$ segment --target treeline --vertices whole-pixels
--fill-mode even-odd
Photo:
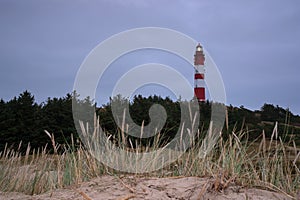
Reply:
[[[57,98],[48,98],[47,101],[40,104],[36,103],[33,95],[30,92],[26,91],[11,100],[6,102],[1,99],[0,102],[0,136],[1,140],[0,145],[0,151],[4,149],[6,144],[9,148],[20,149],[20,151],[25,151],[29,143],[32,148],[42,147],[51,142],[50,140],[43,130],[47,130],[55,135],[55,140],[59,143],[63,143],[66,141],[70,141],[71,134],[76,132],[74,125],[72,113],[72,95],[68,93],[65,97]]]
[[[294,115],[289,109],[285,109],[277,105],[269,104],[265,103],[260,110],[250,111],[252,110],[247,109],[243,106],[238,107],[234,107],[231,105],[227,107],[229,123],[230,130],[235,127],[238,130],[242,128],[246,128],[252,133],[249,134],[250,138],[256,138],[262,133],[263,129],[267,137],[271,137],[276,121],[278,125],[277,128],[280,138],[287,140],[292,139],[299,143],[300,143],[300,115]]]
[[[75,127],[72,112],[72,100],[76,94],[74,93],[58,98],[48,98],[46,102],[37,105],[33,95],[30,92],[26,91],[16,97],[8,101],[0,100],[0,152],[4,149],[6,145],[11,148],[20,149],[22,152],[26,150],[28,143],[30,143],[31,149],[44,146],[48,143],[50,148],[50,140],[44,132],[46,130],[54,134],[57,144],[71,143],[71,138],[72,134],[75,141],[80,141]],[[267,137],[271,136],[276,121],[279,122],[279,131],[280,135],[288,140],[290,136],[299,141],[300,139],[300,116],[292,114],[289,110],[270,104],[264,104],[260,110],[252,111],[245,108],[243,106],[239,107],[227,106],[228,119],[224,125],[223,137],[226,138],[233,130],[248,129],[250,138],[255,138],[261,134],[264,129]],[[120,131],[113,117],[111,107],[111,103],[121,101],[129,104],[129,113],[135,123],[139,125],[146,125],[150,122],[149,113],[149,109],[154,103],[162,105],[165,109],[167,114],[167,120],[161,132],[163,138],[167,141],[176,133],[179,127],[181,114],[180,102],[154,95],[155,96],[144,97],[140,95],[134,97],[132,102],[119,96],[112,98],[110,102],[106,104],[96,108],[96,112],[100,119],[100,124],[103,129],[111,134],[116,134]],[[207,129],[210,120],[211,102],[207,101],[200,103],[200,123],[199,128],[203,130]],[[88,98],[81,102],[93,106],[97,106]]]

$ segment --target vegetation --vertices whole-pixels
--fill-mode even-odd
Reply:
[[[34,97],[30,92],[26,91],[6,103],[0,99],[0,136],[1,140],[0,145],[0,150],[4,149],[5,145],[13,149],[18,149],[22,152],[26,152],[28,143],[29,143],[32,148],[44,147],[49,142],[47,137],[44,133],[44,130],[48,130],[54,133],[58,143],[64,143],[65,140],[70,141],[69,139],[72,133],[76,133],[72,115],[72,96],[69,94],[62,98],[49,98],[46,102],[39,105],[35,102]]]
[[[39,104],[36,103],[33,95],[30,92],[26,91],[11,100],[6,102],[0,98],[0,151],[3,151],[7,144],[10,149],[14,149],[24,153],[26,152],[28,143],[30,143],[31,149],[40,148],[44,147],[49,141],[43,130],[46,130],[54,134],[57,143],[62,144],[71,143],[71,133],[76,141],[79,139],[74,123],[72,112],[72,99],[76,94],[68,94],[64,97],[56,98],[48,98],[46,102]],[[228,116],[223,135],[224,139],[228,138],[232,131],[238,129],[245,129],[249,130],[249,136],[251,140],[257,138],[264,130],[267,138],[271,138],[272,129],[277,121],[280,137],[285,141],[292,139],[298,144],[300,144],[300,116],[292,114],[289,110],[270,104],[264,104],[260,111],[252,111],[247,109],[242,106],[238,108],[231,105],[227,107]],[[101,127],[106,131],[112,134],[116,134],[119,131],[116,124],[111,111],[111,103],[117,101],[124,101],[129,103],[129,112],[134,122],[140,125],[147,125],[150,120],[148,113],[150,107],[155,103],[162,105],[166,109],[167,115],[166,123],[161,132],[162,136],[167,140],[175,134],[179,127],[180,121],[180,101],[172,101],[169,97],[164,98],[157,96],[144,97],[140,95],[134,97],[131,102],[119,96],[112,98],[110,102],[97,108],[97,114],[100,118]],[[207,130],[210,122],[211,102],[208,101],[200,104],[201,115],[200,120],[200,130]],[[78,103],[96,106],[91,99],[87,98]]]
[[[243,130],[232,133],[226,141],[222,139],[216,144],[211,152],[203,157],[198,155],[202,148],[201,143],[194,143],[190,149],[175,162],[157,171],[152,173],[152,175],[161,177],[172,176],[208,176],[213,177],[213,187],[216,191],[220,191],[233,184],[251,187],[259,187],[280,192],[292,197],[296,195],[299,190],[300,180],[299,160],[300,154],[300,149],[296,147],[295,142],[283,143],[279,135],[276,123],[270,140],[266,140],[264,132],[256,141],[250,141],[246,139],[249,133]],[[96,151],[88,145],[84,147],[80,145],[76,147],[73,141],[70,145],[57,145],[53,134],[46,132],[50,138],[54,149],[55,154],[49,154],[47,146],[41,149],[37,149],[30,154],[30,146],[28,146],[25,156],[23,156],[18,152],[7,148],[0,153],[0,191],[16,191],[28,194],[38,194],[52,189],[59,188],[74,184],[78,184],[91,178],[105,174],[113,174],[118,176],[120,173],[104,165],[91,154]],[[135,158],[139,156],[139,152],[127,145],[120,146],[125,152],[132,152],[129,164],[135,168]],[[111,162],[121,166],[125,164],[119,158],[112,155],[108,155]],[[95,138],[99,138],[99,134],[104,134],[97,125]],[[153,163],[162,162],[155,157],[148,162]],[[153,146],[151,150],[157,150],[158,146]],[[128,140],[118,141],[121,143]],[[55,152],[61,152],[59,155]]]
[[[210,176],[214,178],[213,189],[220,191],[232,184],[247,186],[256,186],[278,191],[294,197],[299,190],[300,182],[300,149],[298,148],[300,135],[299,130],[300,116],[292,114],[289,110],[270,104],[264,104],[260,111],[250,111],[242,106],[238,108],[231,105],[227,107],[227,119],[219,141],[209,148],[214,149],[204,156],[199,154],[204,148],[200,137],[206,129],[210,135],[209,125],[211,102],[200,103],[201,116],[198,135],[193,138],[191,147],[178,160],[151,174],[162,177],[167,176]],[[68,94],[62,98],[50,98],[44,103],[38,104],[34,101],[34,97],[30,92],[26,91],[7,102],[0,99],[0,191],[16,191],[31,194],[38,194],[53,189],[79,183],[104,174],[121,174],[109,167],[102,164],[100,160],[92,156],[99,146],[87,145],[83,146],[76,132],[72,114],[72,99],[75,94]],[[116,144],[130,156],[129,162],[133,169],[138,163],[134,162],[140,156],[140,152],[149,152],[157,150],[172,138],[179,127],[180,113],[179,101],[175,102],[168,98],[163,98],[156,96],[144,97],[136,95],[131,102],[119,96],[113,98],[109,103],[96,108],[97,117],[93,129],[93,139],[98,138],[102,135],[111,136]],[[110,106],[115,101],[128,101],[130,114],[136,123],[143,127],[151,121],[147,113],[153,102],[163,105],[167,113],[167,119],[166,124],[156,136],[145,140],[136,140],[117,127]],[[112,154],[109,161],[122,167],[124,163]],[[82,133],[89,134],[90,130],[82,121],[80,125]],[[157,156],[148,161],[152,164],[163,162]],[[97,106],[88,98],[78,103],[84,103]],[[99,129],[99,122],[103,129]]]

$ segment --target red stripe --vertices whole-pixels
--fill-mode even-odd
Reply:
[[[196,97],[199,101],[205,101],[205,88],[194,88],[194,92]]]
[[[195,79],[204,79],[204,74],[200,74],[199,73],[195,74]]]

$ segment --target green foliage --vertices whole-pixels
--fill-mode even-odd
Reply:
[[[1,145],[2,149],[6,142],[10,145],[16,146],[21,140],[25,144],[32,142],[34,146],[36,141],[32,140],[31,142],[28,136],[29,135],[34,137],[38,137],[38,132],[37,134],[36,129],[39,125],[36,120],[35,120],[38,114],[40,107],[35,103],[34,98],[27,90],[17,97],[14,98],[5,104],[4,105],[2,101],[2,106],[0,130],[2,142],[1,141]]]
[[[70,137],[71,133],[76,133],[73,120],[72,111],[72,97],[69,93],[65,98],[48,98],[47,102],[39,105],[35,102],[34,97],[30,92],[26,91],[8,102],[0,101],[0,135],[1,139],[0,146],[0,150],[4,149],[6,143],[12,148],[16,149],[19,148],[21,152],[25,151],[29,142],[33,149],[39,147],[43,146],[50,142],[45,133],[44,134],[44,129],[54,133],[59,143],[63,143],[66,141],[70,141]],[[23,143],[19,144],[21,140]]]
[[[42,106],[37,120],[41,123],[42,133],[44,136],[43,130],[47,130],[54,134],[57,139],[56,141],[59,143],[64,143],[65,141],[70,142],[70,139],[71,133],[75,134],[76,132],[74,125],[72,113],[72,97],[69,93],[65,97],[61,98],[48,98],[47,102]]]
[[[47,130],[53,134],[58,144],[71,143],[71,134],[73,134],[76,141],[79,137],[75,128],[72,112],[72,102],[73,98],[78,98],[77,93],[68,94],[64,97],[56,98],[48,98],[47,101],[38,105],[35,101],[34,97],[29,91],[25,91],[18,96],[6,102],[0,98],[0,150],[4,149],[6,144],[10,147],[16,149],[20,149],[23,153],[26,149],[29,142],[32,149],[43,146],[51,142],[43,130]],[[112,114],[111,104],[118,102],[120,105],[129,104],[129,113],[134,122],[141,127],[142,123],[145,127],[150,122],[149,111],[150,107],[155,104],[159,104],[165,109],[167,116],[166,122],[160,133],[161,141],[168,142],[176,133],[179,128],[181,117],[180,101],[174,101],[167,97],[163,98],[157,95],[146,97],[139,95],[135,96],[131,102],[119,95],[110,99],[110,102],[97,108],[95,103],[88,97],[82,100],[77,100],[77,104],[83,108],[90,106],[96,107],[96,112],[100,119],[101,127],[110,134],[117,136],[120,132],[120,128],[117,125],[116,121],[122,122],[123,115],[122,114],[115,120]],[[293,139],[300,144],[300,116],[292,114],[289,110],[270,104],[264,104],[260,110],[252,111],[247,109],[243,106],[235,107],[231,105],[227,107],[227,120],[224,128],[223,139],[228,138],[231,133],[237,130],[244,129],[249,129],[249,139],[254,139],[258,137],[264,129],[267,137],[271,137],[273,127],[278,121],[278,128],[281,138],[286,140]],[[207,101],[199,103],[200,109],[200,122],[199,129],[201,133],[207,130],[210,122],[212,102]],[[154,137],[152,138],[139,140],[140,144],[147,145],[154,142]],[[86,110],[86,116],[93,116],[90,110]],[[123,113],[123,109],[121,105],[119,113]],[[133,142],[137,138],[129,137]]]

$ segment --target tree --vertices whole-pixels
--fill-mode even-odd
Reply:
[[[17,97],[15,97],[4,105],[2,100],[2,117],[0,129],[1,131],[1,136],[3,139],[2,144],[2,148],[5,143],[7,143],[13,147],[17,147],[20,141],[22,142],[21,150],[24,150],[29,142],[34,146],[39,143],[36,137],[37,135],[36,128],[40,126],[36,120],[36,115],[40,107],[35,103],[34,96],[30,92],[26,90]]]
[[[77,133],[74,125],[74,123],[72,111],[72,95],[68,93],[65,97],[61,98],[48,98],[46,102],[42,107],[39,116],[40,125],[42,130],[40,131],[46,130],[54,134],[57,143],[66,143],[64,142],[70,143],[71,141],[71,133],[76,138],[78,137],[76,133]]]

